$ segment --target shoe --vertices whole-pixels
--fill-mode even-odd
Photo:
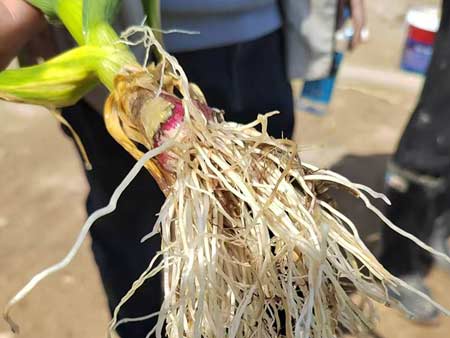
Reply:
[[[421,324],[434,324],[437,320],[439,316],[439,310],[434,306],[422,298],[406,288],[399,286],[396,291],[392,290],[388,291],[390,297],[398,301],[402,305],[403,309],[408,315],[408,319]],[[405,282],[416,290],[420,291],[426,295],[431,297],[431,293],[428,287],[424,283],[423,278],[417,274],[413,274],[411,275],[406,275],[399,278]]]
[[[450,209],[441,216],[437,218],[433,226],[433,231],[430,237],[430,246],[434,249],[447,255],[450,256],[450,250],[448,240],[450,233]],[[450,263],[442,258],[438,257],[434,257],[435,263],[438,266],[450,272]]]

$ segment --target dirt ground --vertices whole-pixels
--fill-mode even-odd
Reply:
[[[72,244],[85,218],[84,204],[87,188],[74,147],[62,134],[56,122],[47,111],[34,107],[0,102],[0,308],[35,273],[62,258]],[[408,4],[425,2],[403,0],[397,1],[379,0],[368,2],[371,34],[370,42],[351,55],[347,56],[339,76],[339,84],[328,116],[320,118],[299,112],[296,136],[303,150],[303,158],[322,166],[331,167],[353,179],[381,190],[384,166],[393,149],[414,105],[423,80],[418,76],[402,73],[398,67],[404,35],[403,18]],[[71,338],[104,337],[109,317],[98,274],[89,249],[89,242],[83,248],[69,268],[45,281],[14,309],[13,314],[21,325],[20,337]],[[406,321],[400,313],[380,307],[379,335],[386,338],[442,338],[450,336],[450,318],[441,318],[436,325],[423,327]],[[346,199],[342,204],[358,223],[364,236],[376,252],[380,224],[364,212],[362,206]],[[450,309],[450,273],[435,268],[428,279],[435,298]],[[0,338],[12,338],[5,323],[0,322]]]

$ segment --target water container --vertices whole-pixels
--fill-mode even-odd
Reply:
[[[420,7],[416,7],[408,11],[406,19],[408,26],[408,32],[402,57],[401,63],[401,67],[403,70],[420,74],[425,74],[429,65],[431,59],[435,37],[440,24],[440,12],[437,7],[427,6],[422,6]]]

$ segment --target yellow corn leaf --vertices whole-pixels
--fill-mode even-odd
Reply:
[[[73,104],[84,95],[98,83],[97,76],[97,70],[100,63],[104,61],[106,51],[102,49],[90,46],[84,46],[69,51],[42,64],[34,66],[4,71],[0,73],[0,98],[11,101],[31,103],[52,107],[60,107]]]

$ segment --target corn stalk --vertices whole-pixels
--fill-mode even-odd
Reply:
[[[161,21],[161,17],[160,0],[142,0],[143,7],[147,17],[146,21],[148,26],[154,30],[154,34],[157,40],[162,43]]]

